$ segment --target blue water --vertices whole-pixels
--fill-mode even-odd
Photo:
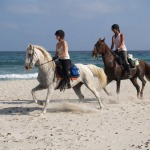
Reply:
[[[37,76],[37,68],[35,68],[31,71],[26,71],[24,68],[25,56],[25,52],[1,52],[0,50],[0,80],[6,80],[21,79],[25,79],[36,78]],[[91,52],[89,51],[70,51],[70,55],[73,63],[91,64],[98,65],[96,66],[103,67],[103,63],[101,58],[97,59],[91,57]],[[131,51],[128,53],[133,54],[133,56],[136,58],[141,59],[149,63],[150,65],[150,51]],[[54,55],[54,51],[50,54],[53,56]]]

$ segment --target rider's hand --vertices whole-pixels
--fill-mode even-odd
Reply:
[[[115,51],[115,53],[119,52],[119,51],[118,47]]]
[[[58,58],[55,56],[51,59],[54,61]]]

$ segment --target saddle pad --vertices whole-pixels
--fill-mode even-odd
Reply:
[[[57,77],[59,80],[63,79],[63,75],[61,67],[58,65],[56,67],[56,73]],[[70,80],[77,80],[79,78],[77,77],[70,77]]]

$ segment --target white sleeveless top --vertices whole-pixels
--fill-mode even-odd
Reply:
[[[120,33],[116,36],[118,37],[113,36],[113,43],[115,44],[115,48],[118,49],[120,45],[121,41],[121,33]],[[127,49],[123,40],[123,44],[121,48],[121,49],[118,50],[120,51],[127,51]]]
[[[58,56],[60,59],[70,59],[70,56],[68,52],[68,45],[66,48],[66,53],[64,52],[64,48],[62,44],[60,48],[57,48]],[[64,41],[66,44],[67,46],[67,43],[68,42]]]

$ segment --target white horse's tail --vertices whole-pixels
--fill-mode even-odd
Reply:
[[[107,77],[103,69],[91,64],[87,65],[87,66],[92,72],[94,76],[98,78],[100,82],[101,88],[104,88],[106,86],[107,82]]]

